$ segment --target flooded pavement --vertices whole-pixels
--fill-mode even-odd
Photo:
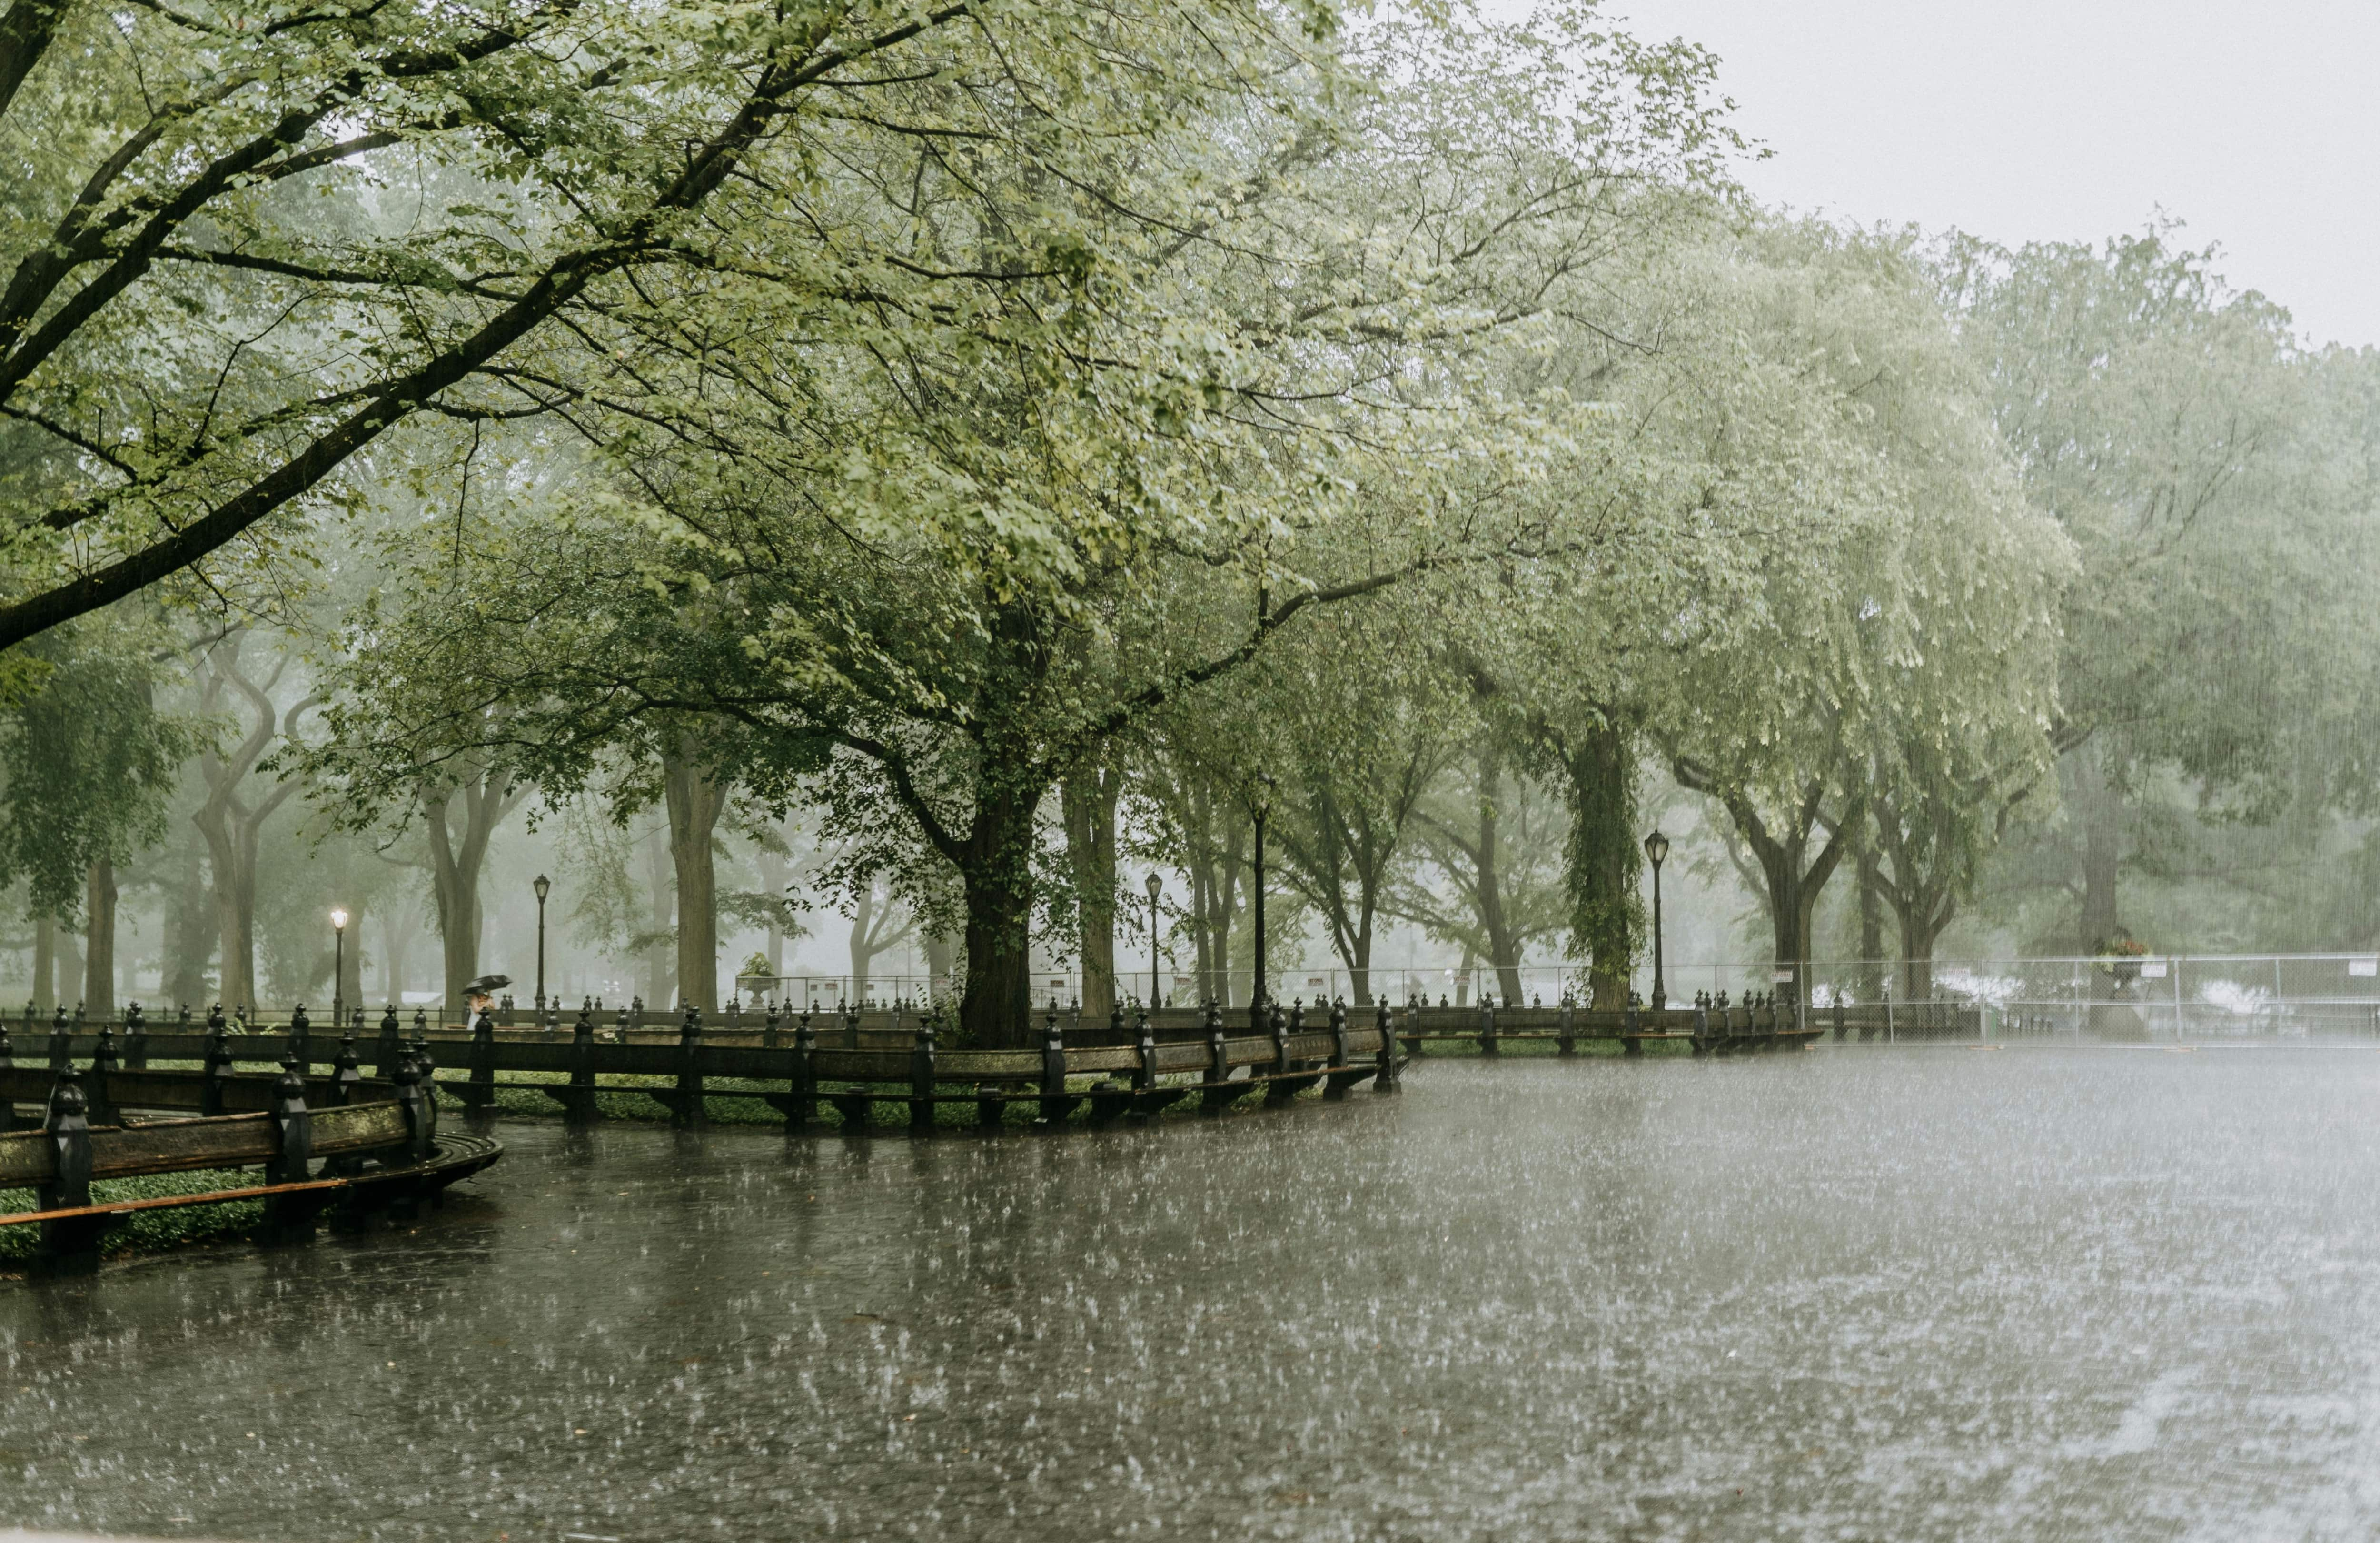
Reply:
[[[145,1261],[81,1283],[0,1284],[0,1525],[232,1538],[2367,1538],[2380,1525],[2380,1057],[2370,1053],[1846,1050],[1735,1062],[1423,1062],[1402,1097],[1050,1138],[862,1138],[503,1124],[508,1157],[414,1232]]]

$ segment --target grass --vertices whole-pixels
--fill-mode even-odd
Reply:
[[[239,1200],[209,1205],[168,1208],[135,1213],[109,1230],[102,1247],[108,1256],[147,1252],[244,1235],[260,1224],[263,1216],[261,1200]],[[156,1198],[252,1186],[262,1181],[256,1172],[235,1170],[197,1170],[176,1173],[93,1182],[93,1202]],[[0,1228],[0,1268],[20,1267],[32,1258],[38,1241],[38,1225],[27,1224]],[[0,1189],[0,1213],[22,1213],[38,1209],[38,1196],[32,1189]]]

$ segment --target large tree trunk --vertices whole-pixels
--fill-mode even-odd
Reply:
[[[663,759],[664,787],[670,823],[670,851],[676,881],[677,905],[676,971],[680,1003],[693,1005],[707,1013],[719,1009],[717,893],[713,844],[715,827],[728,798],[729,785],[713,778],[693,756],[691,744],[682,738]]]
[[[45,1017],[55,1008],[58,998],[55,979],[58,931],[55,916],[43,915],[34,918],[32,1000],[36,1013]]]
[[[115,1013],[115,947],[117,889],[112,859],[103,857],[91,864],[88,871],[86,893],[87,938],[83,991],[84,1006],[94,1019],[111,1018]]]
[[[1634,955],[1643,930],[1643,901],[1639,893],[1642,850],[1635,826],[1636,797],[1633,736],[1621,727],[1616,711],[1580,726],[1564,744],[1565,790],[1572,818],[1565,868],[1571,906],[1572,952],[1588,957],[1591,1006],[1603,1011],[1625,1007]]]
[[[987,777],[979,781],[975,818],[956,856],[965,906],[966,985],[960,1007],[960,1027],[969,1044],[987,1049],[1026,1048],[1038,1042],[1031,1022],[1030,922],[1034,893],[1032,876],[1036,811],[1046,788]]]
[[[2077,813],[2083,827],[2083,895],[2078,929],[2078,953],[2094,954],[2124,931],[2119,914],[2118,882],[2121,859],[2126,810],[2120,794],[2106,774],[2102,747],[2087,746],[2074,752],[2077,792]]]
[[[1103,760],[1091,760],[1061,783],[1061,813],[1068,844],[1069,863],[1077,898],[1077,944],[1082,983],[1081,1004],[1086,1022],[1106,1023],[1117,1001],[1115,949],[1116,912],[1116,811],[1122,779],[1118,768]]]

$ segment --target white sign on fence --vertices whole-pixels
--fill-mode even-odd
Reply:
[[[2380,976],[2380,958],[2350,959],[2348,963],[2347,974],[2351,977],[2372,977]]]
[[[2168,973],[2168,963],[2161,961],[2144,961],[2141,967],[2141,976],[2144,978],[2164,978]]]
[[[1772,982],[1778,984],[1790,984],[1795,979],[1794,970],[1788,967],[1772,968]]]

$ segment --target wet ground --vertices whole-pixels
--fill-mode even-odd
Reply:
[[[1842,1050],[1739,1062],[1424,1063],[1403,1096],[1096,1135],[853,1138],[504,1124],[508,1158],[414,1232],[138,1262],[81,1284],[0,1284],[0,1524],[249,1539],[1075,1538],[2365,1539],[2380,1521],[2380,1055],[2326,1051]]]

